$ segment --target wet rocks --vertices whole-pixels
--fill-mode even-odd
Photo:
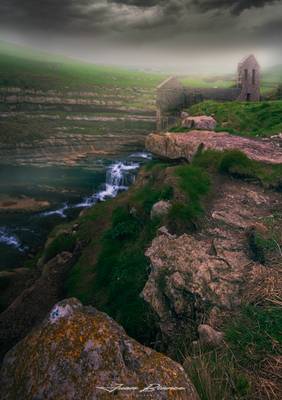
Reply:
[[[77,299],[68,299],[55,305],[42,324],[14,347],[5,357],[0,375],[1,393],[1,400],[23,399],[47,399],[51,400],[64,399],[117,399],[170,399],[197,400],[198,397],[193,386],[180,365],[163,355],[143,346],[127,336],[123,328],[106,315],[90,307],[84,307]],[[171,389],[152,389],[156,386]]]

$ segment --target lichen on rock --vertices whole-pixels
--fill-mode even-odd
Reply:
[[[197,400],[198,397],[193,386],[180,365],[163,355],[143,346],[127,336],[123,328],[106,315],[91,307],[84,307],[77,299],[67,299],[55,305],[42,324],[6,354],[0,374],[1,393],[0,400],[25,399],[75,400],[112,399],[162,399]]]

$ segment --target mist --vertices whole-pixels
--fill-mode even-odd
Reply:
[[[34,0],[26,1],[24,5],[20,0],[3,0],[0,5],[0,39],[22,45],[99,64],[105,64],[183,73],[234,73],[238,61],[247,54],[254,52],[263,68],[282,63],[281,43],[282,39],[282,26],[281,22],[282,8],[281,1],[269,0],[228,1],[220,0],[144,0],[82,0],[78,1],[68,0],[57,1],[49,0],[40,3]]]

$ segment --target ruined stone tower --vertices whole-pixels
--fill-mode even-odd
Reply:
[[[260,101],[260,67],[254,55],[249,55],[242,60],[238,65],[238,87],[242,90],[237,100],[244,101]]]
[[[182,109],[189,107],[193,104],[206,100],[211,100],[223,102],[226,101],[260,101],[260,67],[254,55],[249,55],[242,60],[238,65],[238,72],[236,86],[228,88],[204,88],[186,87],[175,77],[171,77],[167,79],[158,86],[156,92],[156,101],[157,113],[156,117],[158,130],[163,130],[168,128],[170,124],[169,120],[173,114],[177,117]],[[176,122],[172,118],[172,123]]]

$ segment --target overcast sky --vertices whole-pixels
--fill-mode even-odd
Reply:
[[[240,58],[250,53],[256,54],[262,66],[274,65],[282,62],[282,0],[0,0],[0,38],[18,43],[31,45],[35,47],[100,63],[117,64],[158,68],[166,68],[183,72],[224,71],[232,71]]]

